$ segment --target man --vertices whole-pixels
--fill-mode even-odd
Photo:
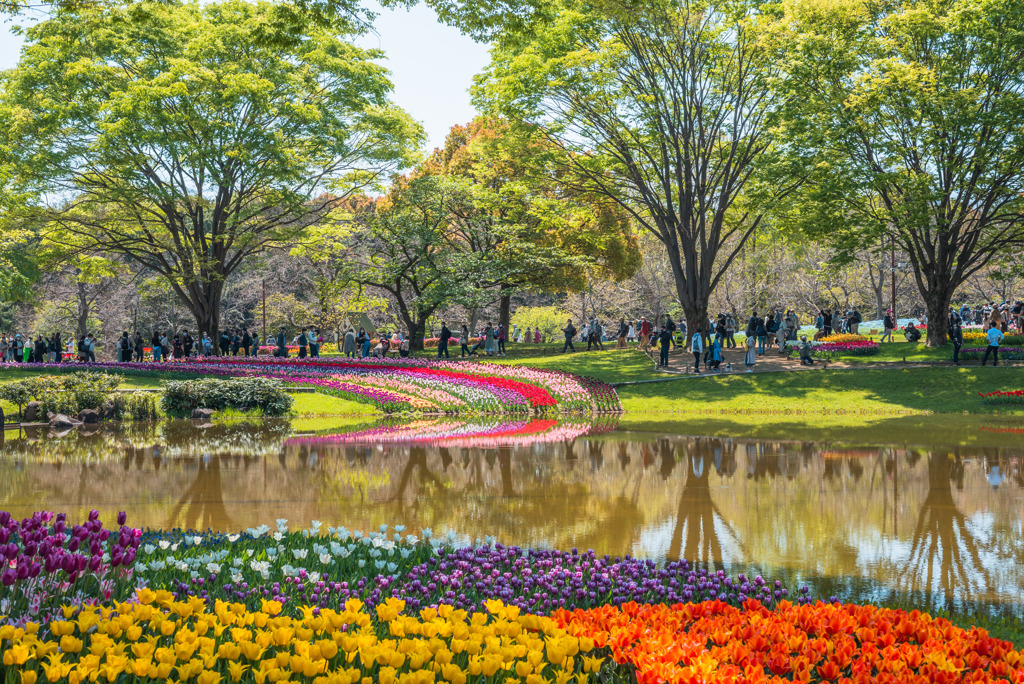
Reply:
[[[86,349],[88,357],[87,359],[91,364],[96,362],[95,350],[96,340],[93,334],[89,333],[86,337]]]
[[[302,329],[298,338],[298,357],[301,359],[306,358],[307,354],[308,339],[306,327]]]
[[[950,325],[948,335],[954,346],[953,357],[953,366],[960,366],[959,360],[959,356],[963,341],[963,337],[960,316],[954,313]]]
[[[821,311],[823,322],[823,329],[822,327],[823,337],[827,337],[833,334],[833,317],[831,311],[827,308]]]
[[[883,321],[884,332],[880,342],[885,342],[887,338],[889,342],[894,342],[892,335],[894,328],[894,321],[892,317],[892,311],[887,309]]]
[[[994,361],[993,366],[998,366],[998,353],[999,345],[1004,336],[1001,330],[996,326],[991,326],[986,333],[988,344],[981,366],[985,366],[990,353],[993,354]]]
[[[694,356],[694,372],[700,374],[700,362],[703,351],[703,331],[701,327],[698,327],[691,340],[691,351]]]
[[[562,353],[565,354],[567,349],[571,349],[574,353],[576,351],[573,343],[573,339],[576,334],[576,330],[571,319],[567,319],[567,325],[562,330],[565,337],[565,343],[563,347]]]
[[[252,338],[247,328],[243,328],[240,345],[243,350],[246,357],[250,356],[250,348],[252,345]]]
[[[150,341],[154,362],[160,363],[162,356],[161,336],[159,330],[154,330]],[[79,351],[85,353],[85,339],[83,336],[82,345],[83,349]]]
[[[660,349],[660,354],[659,367],[663,367],[667,368],[669,365],[669,350],[674,341],[674,336],[671,331],[668,330],[668,326],[664,325],[659,335]]]
[[[618,331],[618,338],[617,349],[627,349],[627,339],[629,328],[623,316],[620,320]]]
[[[665,328],[669,333],[671,337],[671,346],[674,348],[678,346],[675,340],[675,334],[678,328],[676,324],[672,318],[670,314],[666,314]]]
[[[181,340],[183,355],[186,358],[190,357],[195,342],[187,330],[183,330]]]
[[[285,328],[282,326],[277,337],[277,347],[274,353],[274,357],[287,358],[288,354],[286,337],[285,332]]]
[[[850,329],[851,333],[855,335],[859,334],[859,325],[862,320],[862,318],[857,307],[854,307],[850,319]]]
[[[221,354],[221,356],[225,357],[229,355],[230,351],[232,335],[228,329],[220,333],[218,344]]]
[[[356,351],[356,334],[354,328],[350,328],[346,333],[344,337],[343,348],[343,353],[346,358],[354,358]]]
[[[130,361],[132,345],[127,331],[123,331],[122,335],[119,339],[116,346],[118,358],[117,357],[118,362],[123,363]]]
[[[443,355],[446,359],[450,357],[448,346],[451,335],[451,332],[445,321],[442,321],[441,333],[438,342],[437,358],[440,359]],[[348,346],[348,339],[346,335],[346,350]],[[354,345],[354,335],[353,337],[353,347]]]
[[[814,361],[812,355],[812,349],[811,345],[808,341],[806,335],[800,336],[799,354],[801,365],[814,365]]]

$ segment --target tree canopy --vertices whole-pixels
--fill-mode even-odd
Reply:
[[[250,256],[293,239],[299,230],[327,215],[349,192],[373,190],[408,159],[421,138],[420,127],[388,101],[391,86],[385,70],[374,62],[381,54],[356,47],[345,37],[308,21],[289,46],[271,46],[256,39],[274,13],[272,4],[228,0],[203,5],[146,2],[125,6],[60,9],[54,17],[30,29],[20,64],[0,81],[0,168],[12,191],[36,198],[30,212],[49,225],[47,240],[84,252],[100,248],[159,274],[191,312],[200,331],[217,333],[220,301],[226,279]]]

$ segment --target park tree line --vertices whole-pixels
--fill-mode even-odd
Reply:
[[[120,326],[192,326],[216,336],[220,325],[256,324],[266,290],[273,323],[312,324],[337,332],[359,312],[407,330],[416,349],[444,317],[474,322],[485,316],[508,324],[515,306],[557,306],[576,315],[629,316],[681,313],[693,330],[718,311],[785,306],[807,313],[831,304],[881,313],[895,278],[901,312],[927,314],[929,345],[946,342],[945,311],[955,300],[988,301],[1020,297],[1024,131],[1024,9],[1014,0],[873,3],[855,0],[628,0],[492,2],[429,0],[441,18],[492,47],[490,64],[473,86],[479,118],[453,127],[443,146],[424,156],[420,125],[390,101],[390,86],[379,52],[355,46],[374,16],[352,0],[280,3],[222,0],[200,5],[150,2],[54,3],[46,19],[28,30],[20,64],[0,78],[0,320],[73,320],[77,333],[116,313]]]

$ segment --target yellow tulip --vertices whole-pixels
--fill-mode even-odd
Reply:
[[[248,665],[244,665],[236,661],[230,661],[228,664],[228,672],[232,682],[239,683],[240,678],[249,667]]]
[[[517,661],[515,665],[515,671],[517,675],[522,678],[526,677],[532,672],[533,668],[529,662],[521,661]]]
[[[281,602],[263,599],[261,602],[261,612],[271,616],[275,616],[280,613],[282,606]]]
[[[197,681],[198,684],[218,684],[223,676],[219,673],[208,670],[204,670],[198,674]]]
[[[36,684],[38,673],[34,671],[30,670],[25,670],[21,672],[21,684]]]
[[[73,634],[75,630],[75,623],[70,621],[54,621],[50,623],[50,632],[55,636],[59,637]]]
[[[5,651],[3,657],[3,664],[6,666],[21,666],[25,664],[29,658],[30,654],[30,646],[23,644],[15,644],[10,648]]]

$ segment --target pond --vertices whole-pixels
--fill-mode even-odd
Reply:
[[[284,517],[300,525],[314,519],[368,531],[384,524],[458,532],[468,542],[490,535],[507,544],[564,549],[589,547],[602,554],[663,560],[681,558],[734,572],[755,570],[796,583],[808,583],[816,595],[876,601],[912,601],[915,607],[952,610],[1017,609],[1024,601],[1024,453],[1016,437],[970,445],[777,440],[655,434],[622,429],[612,419],[598,422],[527,420],[515,422],[423,419],[404,423],[350,425],[336,428],[274,420],[195,425],[186,421],[105,426],[56,436],[48,431],[7,431],[0,452],[0,508],[22,517],[38,510],[66,511],[71,520],[83,519],[94,506],[108,519],[125,509],[132,525],[235,531]]]

